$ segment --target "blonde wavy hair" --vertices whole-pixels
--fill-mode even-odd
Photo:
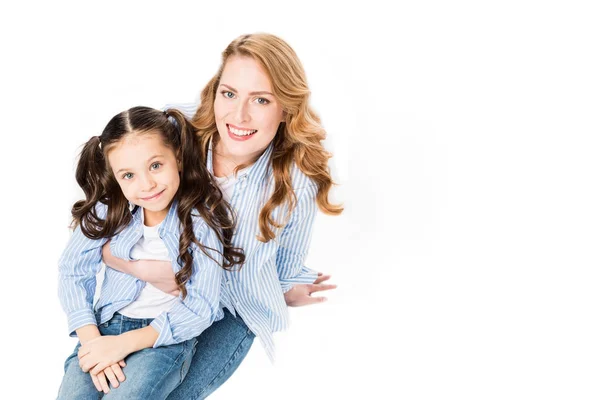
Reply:
[[[274,190],[271,196],[262,207],[259,217],[259,224],[261,235],[257,238],[263,242],[267,242],[275,237],[274,228],[280,228],[285,225],[272,219],[272,210],[281,205],[286,206],[290,213],[297,201],[292,186],[290,173],[292,164],[296,163],[300,170],[316,183],[318,190],[316,200],[319,207],[325,214],[338,215],[343,211],[343,207],[329,202],[328,195],[333,183],[327,164],[331,154],[325,150],[320,142],[326,138],[326,133],[317,115],[309,105],[310,92],[304,70],[300,61],[293,49],[283,40],[271,34],[259,33],[240,36],[231,42],[222,54],[222,60],[219,70],[204,88],[201,94],[201,104],[192,121],[201,142],[203,149],[206,153],[212,140],[213,146],[218,141],[219,137],[215,120],[214,101],[225,64],[230,56],[244,56],[251,57],[261,65],[271,80],[274,95],[285,112],[285,121],[281,123],[273,140],[274,150],[270,161],[274,177]]]

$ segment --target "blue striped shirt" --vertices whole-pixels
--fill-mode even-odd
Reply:
[[[210,254],[219,264],[209,258],[193,243],[191,247],[193,258],[193,274],[186,284],[187,294],[186,298],[175,303],[170,310],[162,313],[152,321],[151,326],[160,334],[153,347],[164,346],[181,342],[197,336],[215,321],[223,318],[223,311],[219,304],[222,284],[222,256],[215,251],[208,250]],[[85,237],[79,225],[72,235],[59,261],[59,297],[63,308],[67,315],[70,335],[75,336],[75,330],[89,324],[97,325],[92,302],[96,285],[96,275],[102,264],[102,247],[108,239],[93,240]],[[133,302],[143,289],[145,282],[107,267],[96,309],[100,314],[100,324],[110,320],[114,313]],[[143,236],[142,209],[137,206],[132,212],[132,222],[119,233],[112,237],[110,245],[112,253],[117,257],[130,260],[130,252],[134,246]],[[173,269],[176,274],[182,267],[176,262],[179,254],[180,222],[177,215],[177,201],[173,201],[166,217],[159,227],[158,232],[167,249],[172,262]],[[192,216],[195,237],[205,246],[222,252],[222,245],[215,234],[201,218]],[[107,206],[98,202],[96,207],[101,218],[106,216]]]
[[[275,230],[276,238],[265,244],[256,239],[261,234],[258,223],[260,211],[272,193],[274,186],[274,180],[270,161],[273,150],[272,143],[256,162],[238,176],[230,203],[236,212],[237,223],[233,241],[234,246],[243,248],[246,255],[246,261],[241,270],[231,271],[223,271],[224,285],[222,292],[222,302],[235,316],[237,312],[248,326],[260,339],[270,359],[274,359],[275,351],[273,333],[287,328],[289,323],[287,306],[283,294],[295,284],[312,283],[316,280],[318,273],[304,266],[304,261],[309,249],[313,225],[317,210],[316,195],[318,186],[293,163],[290,171],[293,189],[298,202],[285,226]],[[164,107],[178,109],[190,120],[195,113],[199,104],[177,104]],[[276,222],[286,222],[287,208],[280,206],[272,214]],[[213,173],[212,147],[207,156],[207,167]]]
[[[237,223],[233,244],[243,248],[246,254],[246,262],[239,271],[224,271],[225,288],[222,295],[224,304],[228,305],[230,310],[235,309],[253,332],[259,337],[270,358],[274,360],[274,345],[272,333],[288,328],[288,312],[283,294],[295,284],[314,282],[318,274],[303,265],[308,251],[316,209],[317,186],[296,167],[292,168],[292,181],[297,200],[297,204],[292,213],[289,222],[283,227],[276,230],[276,238],[264,244],[256,238],[260,235],[258,223],[259,213],[273,189],[273,181],[270,165],[270,159],[273,149],[271,144],[256,163],[238,177],[230,203],[236,211]],[[285,207],[278,207],[273,214],[275,221],[283,222],[287,214]],[[210,151],[207,160],[212,172],[212,151]]]

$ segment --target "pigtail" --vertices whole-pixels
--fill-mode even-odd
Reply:
[[[181,112],[170,108],[164,114],[172,119],[178,130],[180,145],[178,155],[181,171],[180,189],[178,207],[178,216],[182,224],[182,232],[179,245],[179,255],[180,263],[183,267],[176,275],[176,280],[183,296],[186,295],[185,284],[192,274],[192,257],[189,251],[190,244],[195,243],[203,253],[212,258],[207,250],[216,250],[208,248],[199,242],[193,231],[192,214],[194,209],[216,234],[223,246],[223,269],[231,269],[237,264],[243,264],[245,258],[243,250],[232,246],[233,229],[235,224],[233,211],[229,205],[224,199],[220,190],[206,166],[206,162],[200,141],[191,123],[187,121]]]
[[[73,206],[71,211],[73,219],[72,227],[74,228],[81,224],[82,234],[91,239],[97,239],[101,233],[104,220],[98,215],[98,211],[95,206],[100,200],[106,196],[105,183],[103,177],[106,167],[103,153],[100,147],[100,138],[97,136],[92,136],[85,144],[81,152],[76,171],[76,180],[83,191],[85,195],[85,200],[77,201]]]
[[[94,136],[83,146],[76,170],[76,180],[85,195],[85,200],[77,201],[73,206],[71,211],[73,219],[72,228],[80,226],[83,234],[87,237],[94,240],[113,236],[119,230],[126,226],[131,221],[131,216],[128,212],[128,203],[115,180],[111,178],[106,159],[101,146],[100,136]],[[99,216],[100,203],[107,205],[107,212]]]

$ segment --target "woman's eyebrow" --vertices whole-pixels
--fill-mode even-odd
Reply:
[[[274,96],[271,92],[267,91],[256,91],[248,93],[251,95],[269,95]],[[231,91],[235,93],[237,93],[237,90],[234,88],[226,84],[220,84],[220,86],[224,86],[225,87]]]

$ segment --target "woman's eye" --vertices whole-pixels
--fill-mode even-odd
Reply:
[[[235,94],[233,92],[229,91],[223,91],[222,94],[227,98],[231,99],[235,97]]]
[[[126,173],[121,177],[124,179],[128,180],[133,178],[133,174],[131,173]]]
[[[159,168],[161,164],[157,162],[155,164],[154,162],[151,166],[151,170],[155,170]]]
[[[258,104],[265,105],[269,104],[270,102],[270,101],[264,98],[257,98],[256,100]]]

